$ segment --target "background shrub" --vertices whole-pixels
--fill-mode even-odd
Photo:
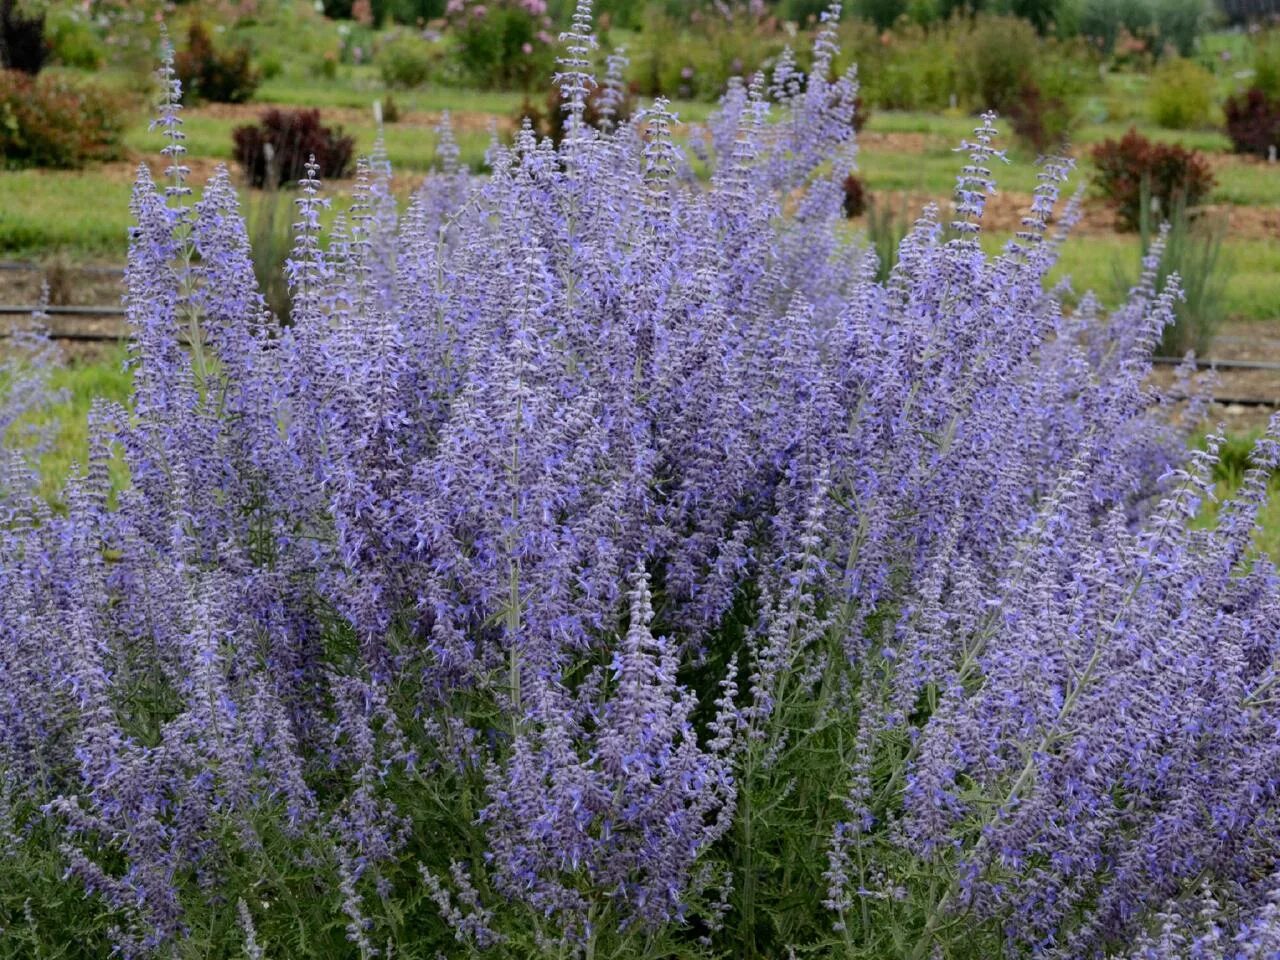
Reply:
[[[106,47],[89,24],[71,12],[61,11],[46,22],[46,32],[52,56],[61,64],[81,69],[92,70],[100,68],[106,60]]]
[[[891,34],[882,36],[869,24],[862,21],[852,21],[841,26],[841,45],[845,52],[841,65],[858,63],[864,99],[882,109],[937,110],[948,108],[957,89],[955,46],[956,38],[952,23],[928,29],[918,24],[905,24]]]
[[[483,87],[526,89],[543,82],[554,71],[556,34],[543,0],[494,0],[490,3],[471,0],[455,0],[449,7],[449,21],[454,42],[454,55],[462,72],[470,83]]]
[[[216,102],[237,103],[247,101],[252,95],[260,80],[250,61],[250,54],[246,46],[221,51],[216,48],[207,29],[201,21],[197,20],[189,25],[186,48],[175,55],[175,68],[185,96],[191,100],[207,100]]]
[[[1236,152],[1268,156],[1272,148],[1280,148],[1280,99],[1269,95],[1262,89],[1255,86],[1242,93],[1231,96],[1223,106],[1226,130]]]
[[[1170,129],[1189,129],[1205,126],[1209,121],[1216,81],[1210,72],[1195,62],[1181,57],[1173,57],[1162,62],[1155,70],[1151,80],[1150,103],[1152,118],[1159,126]]]
[[[1190,56],[1194,51],[1197,39],[1203,31],[1212,11],[1211,4],[1206,0],[1153,0],[1153,20],[1155,36],[1159,44],[1158,50],[1171,49],[1183,57]]]
[[[407,89],[423,85],[432,77],[437,68],[427,43],[417,36],[402,34],[383,46],[377,55],[376,61],[384,83],[391,88]]]
[[[864,181],[855,174],[850,174],[843,180],[843,210],[847,218],[853,219],[861,216],[866,212],[868,203],[868,193]]]
[[[1034,72],[1037,58],[1040,54],[1038,37],[1029,22],[1013,17],[983,17],[976,18],[972,27],[960,36],[955,50],[957,91],[963,102],[975,110],[993,110],[1005,115],[1021,99],[1028,84],[1034,84]]]
[[[1103,194],[1116,210],[1118,224],[1122,230],[1139,229],[1144,192],[1149,192],[1150,200],[1157,215],[1166,215],[1178,204],[1191,211],[1206,197],[1214,182],[1210,167],[1202,154],[1179,145],[1152,142],[1132,129],[1120,140],[1109,139],[1095,146],[1091,155],[1098,172],[1098,184]]]
[[[1055,41],[1040,39],[1030,22],[1013,16],[984,16],[975,17],[971,22],[952,21],[957,34],[955,54],[957,91],[961,103],[975,111],[991,109],[1009,117],[1015,133],[1027,144],[1042,152],[1064,143],[1077,118],[1077,101],[1089,84],[1087,61],[1080,49],[1064,48]]]
[[[124,122],[122,105],[118,99],[98,88],[51,75],[32,76],[19,71],[0,70],[0,156],[7,167],[37,166],[61,168],[79,167],[88,162],[112,159],[120,154]]]
[[[330,179],[343,177],[349,171],[354,149],[354,139],[344,134],[341,127],[331,128],[322,124],[318,109],[288,110],[270,109],[263,114],[258,124],[238,127],[233,132],[235,160],[242,166],[251,187],[275,186],[302,179],[309,157],[314,155],[322,176]]]
[[[1079,32],[1092,40],[1105,52],[1113,52],[1122,34],[1141,35],[1148,33],[1153,19],[1149,4],[1143,0],[1083,0],[1078,9],[1076,20]]]
[[[662,95],[675,98],[714,100],[724,92],[731,77],[747,77],[773,63],[787,45],[788,36],[773,18],[757,16],[746,10],[734,9],[728,14],[705,15],[692,22],[654,7],[648,12],[634,52],[631,74],[638,92],[645,95]]]
[[[49,52],[44,34],[45,17],[43,12],[28,12],[19,8],[18,0],[0,0],[0,68],[19,71],[33,75],[39,72],[45,64]]]
[[[1280,29],[1273,28],[1268,30],[1260,31],[1254,39],[1251,49],[1254,75],[1252,85],[1272,99],[1280,99]]]

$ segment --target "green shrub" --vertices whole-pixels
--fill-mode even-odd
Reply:
[[[403,34],[390,41],[380,50],[375,59],[385,85],[390,88],[414,88],[427,83],[433,76],[437,69],[428,44],[417,36]]]
[[[1211,9],[1205,0],[1153,0],[1153,20],[1155,34],[1161,48],[1171,48],[1184,57],[1190,56],[1194,51],[1197,40],[1204,29]]]
[[[283,63],[279,57],[273,52],[268,52],[259,58],[258,66],[261,77],[265,80],[270,80],[280,76],[283,72]]]
[[[1153,73],[1150,91],[1151,119],[1160,126],[1169,129],[1190,129],[1208,125],[1216,80],[1209,71],[1192,61],[1179,57],[1164,60]]]
[[[87,84],[73,83],[61,77],[49,75],[34,77],[18,71],[4,70],[0,72],[0,157],[8,167],[31,167],[75,168],[92,161],[108,160],[119,156],[124,123],[121,101],[101,89]]]
[[[174,60],[175,71],[182,84],[184,100],[191,101],[206,100],[216,102],[235,103],[246,102],[260,83],[260,76],[251,65],[249,50],[245,46],[222,51],[216,48],[207,29],[201,21],[195,20],[188,27],[187,47],[177,53]]]
[[[387,16],[396,22],[407,24],[415,24],[421,21],[429,21],[443,16],[446,8],[446,0],[383,0]]]
[[[65,66],[94,71],[102,66],[106,58],[105,46],[90,25],[72,13],[64,11],[50,17],[46,23],[46,36],[54,59]]]
[[[1081,34],[1093,40],[1104,52],[1111,53],[1123,34],[1144,35],[1151,30],[1152,15],[1149,3],[1144,0],[1081,0],[1076,13],[1077,28]]]
[[[858,63],[863,97],[874,107],[892,110],[939,110],[947,108],[956,89],[954,38],[950,23],[927,29],[916,23],[904,23],[891,33],[882,35],[867,21],[853,20],[840,25],[841,55],[837,62],[837,70],[843,70],[850,63]]]
[[[527,89],[542,84],[554,70],[558,47],[552,22],[546,14],[537,12],[545,7],[537,0],[492,0],[485,2],[462,1],[450,14],[450,28],[454,39],[453,54],[461,71],[472,84],[482,87],[505,89]]]
[[[907,13],[907,0],[858,0],[855,9],[857,15],[873,23],[880,30],[887,30],[902,16]]]
[[[1021,97],[1028,83],[1033,82],[1036,63],[1040,53],[1038,37],[1030,23],[1014,17],[984,16],[976,19],[971,30],[959,38],[956,53],[957,91],[962,101],[975,110],[993,109],[1000,113],[1008,113]]]
[[[1258,33],[1252,48],[1254,76],[1252,86],[1262,91],[1264,95],[1271,99],[1280,100],[1280,29],[1272,29]]]

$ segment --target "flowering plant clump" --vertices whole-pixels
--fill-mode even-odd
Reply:
[[[454,54],[464,75],[476,86],[529,89],[544,81],[555,61],[555,36],[545,0],[448,0],[446,18],[455,43]]]
[[[1124,305],[1108,315],[1088,296],[1071,312],[1044,285],[1078,205],[1057,203],[1068,163],[1048,161],[1022,232],[993,257],[978,242],[997,149],[989,116],[965,145],[954,221],[929,206],[903,241],[887,282],[843,226],[843,183],[853,164],[854,77],[830,78],[836,8],[829,12],[804,79],[790,65],[730,87],[705,138],[710,184],[694,179],[665,101],[607,128],[585,124],[592,44],[585,0],[566,39],[558,80],[568,119],[558,148],[526,128],[511,147],[493,144],[483,180],[462,172],[446,125],[441,164],[399,216],[382,150],[360,164],[352,208],[321,238],[322,187],[312,171],[301,185],[288,327],[265,308],[229,174],[219,171],[196,200],[186,182],[176,90],[165,101],[167,186],[139,168],[126,302],[134,336],[132,405],[93,409],[89,460],[55,514],[19,485],[4,489],[0,550],[0,948],[8,956],[438,957],[1079,957],[1272,956],[1280,940],[1277,574],[1249,545],[1267,474],[1280,458],[1280,423],[1255,450],[1255,469],[1213,530],[1188,524],[1209,489],[1216,442],[1187,458],[1184,443],[1201,407],[1176,408],[1146,386],[1150,354],[1178,294],[1155,286],[1158,248]],[[111,503],[108,463],[125,463],[131,482]]]

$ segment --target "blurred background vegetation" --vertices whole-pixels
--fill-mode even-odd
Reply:
[[[862,90],[859,169],[848,189],[851,234],[863,234],[887,266],[902,232],[927,201],[948,204],[959,164],[954,149],[984,109],[998,111],[1014,163],[997,172],[1001,192],[990,205],[984,243],[997,250],[1016,232],[1036,181],[1035,157],[1046,152],[1069,152],[1088,185],[1082,218],[1052,279],[1071,278],[1069,300],[1092,288],[1105,304],[1120,299],[1159,223],[1170,222],[1172,259],[1190,294],[1164,348],[1212,350],[1231,340],[1244,352],[1270,344],[1280,351],[1280,0],[846,0],[840,25],[840,70],[857,63]],[[80,263],[122,264],[130,220],[128,194],[139,162],[160,171],[159,137],[147,127],[158,94],[154,74],[167,30],[186,94],[185,129],[195,183],[226,162],[240,184],[274,310],[289,311],[278,271],[289,247],[293,183],[307,155],[319,157],[327,190],[341,198],[350,188],[354,157],[369,153],[380,128],[402,198],[434,167],[442,113],[450,110],[461,163],[480,172],[491,137],[511,137],[524,116],[553,137],[560,113],[549,83],[572,0],[0,0],[0,260],[33,260],[66,273]],[[672,99],[685,133],[709,114],[731,77],[771,70],[789,48],[805,71],[811,39],[828,0],[595,0],[600,66],[625,51],[629,109],[656,95]],[[0,301],[29,302],[32,283],[0,270]],[[67,295],[82,302],[111,302],[119,294],[100,284]]]

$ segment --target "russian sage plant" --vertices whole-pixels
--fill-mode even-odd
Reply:
[[[567,33],[559,83],[567,117],[558,147],[524,129],[510,146],[493,143],[486,177],[465,173],[446,126],[440,167],[399,212],[382,150],[360,164],[352,204],[324,236],[315,168],[300,185],[286,325],[266,307],[230,175],[221,169],[195,198],[184,167],[178,91],[165,67],[166,183],[139,168],[127,282],[134,390],[129,408],[95,407],[88,464],[67,482],[64,512],[7,486],[0,542],[0,952],[6,956],[249,957],[1089,957],[1272,956],[1279,936],[1277,576],[1250,538],[1280,442],[1276,424],[1254,453],[1256,469],[1210,531],[1188,524],[1210,489],[1214,449],[1185,453],[1203,405],[1177,406],[1148,385],[1150,352],[1174,314],[1176,279],[1157,289],[1158,242],[1123,306],[1108,315],[1088,296],[1071,312],[1045,283],[1078,206],[1058,201],[1070,164],[1048,160],[1020,234],[992,257],[978,243],[997,150],[990,116],[965,145],[953,221],[926,207],[881,283],[875,254],[847,238],[840,189],[853,164],[854,77],[831,77],[837,8],[830,10],[804,76],[786,56],[773,73],[731,86],[703,139],[711,179],[695,179],[666,101],[603,130],[584,122],[594,44],[585,0]],[[130,485],[110,503],[110,460],[127,463]]]

